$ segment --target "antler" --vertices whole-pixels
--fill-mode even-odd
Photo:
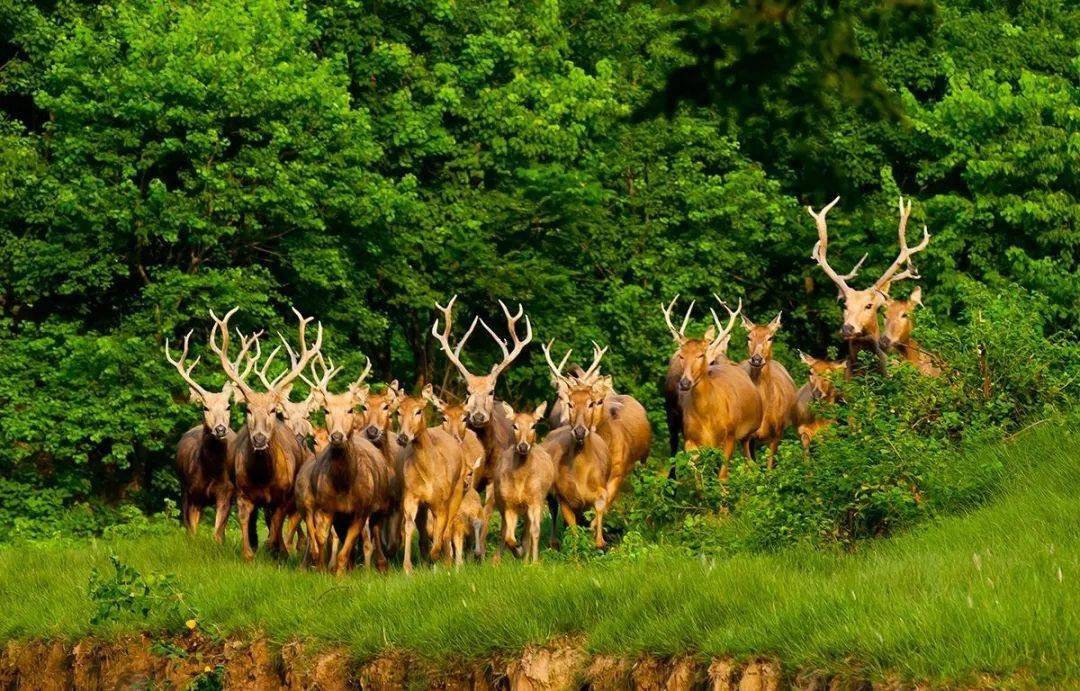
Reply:
[[[570,384],[569,378],[562,374],[562,369],[565,365],[572,351],[570,348],[557,366],[551,356],[550,350],[553,340],[541,346],[546,361],[552,373],[553,379],[557,385],[560,383],[569,386]]]
[[[228,354],[230,342],[228,323],[229,319],[238,311],[239,307],[234,307],[220,320],[211,309],[209,313],[215,323],[211,330],[209,345],[212,351],[218,355],[223,369],[226,375],[242,392],[246,396],[254,392],[246,383],[245,378],[250,372],[257,357],[252,359],[245,368],[244,372],[240,373],[237,369],[249,350],[252,344],[258,344],[258,338],[262,332],[255,333],[250,338],[246,338],[241,334],[241,349],[235,361],[230,361]],[[219,345],[217,335],[220,331],[221,337],[221,342]]]
[[[925,249],[928,245],[930,237],[927,227],[923,227],[924,234],[919,244],[912,248],[907,247],[906,228],[912,208],[911,199],[905,204],[902,195],[899,200],[899,209],[900,217],[898,227],[898,241],[900,250],[897,257],[881,277],[874,284],[874,288],[885,292],[885,287],[892,282],[910,278],[919,279],[917,271],[911,262],[912,255]],[[904,271],[897,273],[901,266],[906,264]]]
[[[581,374],[576,377],[582,384],[590,384],[598,378],[601,359],[608,350],[607,346],[602,348],[593,340],[593,361],[589,367]]]
[[[712,350],[719,346],[724,342],[728,340],[735,325],[736,319],[741,312],[742,306],[742,302],[740,297],[736,310],[732,311],[723,300],[714,294],[714,297],[729,314],[729,318],[727,326],[723,327],[717,314],[714,309],[710,308],[710,312],[717,329],[719,333],[709,345],[707,349]]]
[[[313,391],[318,390],[324,394],[328,393],[328,385],[331,379],[341,371],[341,367],[336,367],[331,359],[324,359],[320,352],[310,363],[311,374],[314,381],[308,379],[302,374],[298,375],[309,387]],[[320,365],[323,371],[320,376],[316,370],[316,364]]]
[[[189,340],[194,330],[190,330],[185,336],[183,342],[183,349],[179,359],[173,359],[169,347],[169,341],[166,337],[165,346],[165,354],[167,361],[175,367],[187,384],[201,396],[206,395],[208,392],[195,381],[191,375],[198,363],[201,356],[196,358],[186,370],[184,364],[187,357],[189,348]]]
[[[300,345],[300,353],[295,353],[287,341],[280,333],[278,334],[285,346],[290,358],[290,368],[283,374],[275,378],[268,389],[281,391],[299,377],[315,356],[321,353],[323,334],[323,328],[321,322],[317,322],[317,333],[315,341],[309,346],[306,339],[306,326],[315,319],[311,317],[304,317],[294,306],[292,310],[298,320],[298,333]]]
[[[499,299],[499,304],[505,314],[508,330],[513,341],[513,349],[508,351],[506,342],[502,339],[480,318],[480,323],[498,344],[503,354],[503,360],[492,367],[491,376],[497,376],[508,367],[531,341],[533,334],[529,317],[525,314],[526,332],[524,339],[519,338],[516,329],[516,324],[524,314],[522,306],[519,302],[517,314],[512,315],[504,303]]]
[[[838,196],[828,204],[819,212],[815,212],[812,207],[807,206],[808,213],[815,219],[818,235],[818,240],[812,249],[811,258],[815,259],[825,272],[838,287],[842,295],[851,290],[846,281],[855,277],[867,255],[864,255],[850,272],[846,274],[839,274],[828,264],[827,255],[828,240],[826,215],[839,201],[840,197]]]
[[[665,321],[675,341],[682,342],[685,338],[685,330],[688,324],[695,301],[691,301],[680,327],[676,329],[671,318],[671,313],[680,295],[677,294],[666,307],[661,303],[660,307],[664,315]]]
[[[457,368],[462,375],[467,377],[472,375],[460,360],[460,354],[465,343],[473,331],[479,319],[475,317],[469,328],[458,344],[456,348],[452,348],[449,341],[452,327],[452,310],[458,296],[454,295],[445,307],[435,302],[436,308],[442,312],[445,323],[445,327],[441,335],[438,329],[439,321],[438,317],[433,323],[431,333],[441,345],[444,352],[448,358]]]

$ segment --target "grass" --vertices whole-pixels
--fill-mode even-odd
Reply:
[[[1009,485],[987,505],[847,554],[801,548],[766,554],[702,560],[657,550],[631,559],[607,559],[583,564],[553,561],[534,568],[512,563],[468,566],[458,572],[422,572],[412,577],[357,573],[343,579],[305,572],[261,558],[251,565],[240,562],[235,540],[219,548],[206,536],[190,540],[177,529],[163,536],[12,546],[0,549],[0,638],[102,636],[165,626],[161,615],[91,626],[87,583],[92,567],[107,569],[110,552],[146,573],[173,573],[201,622],[229,635],[263,634],[281,642],[298,637],[345,646],[363,658],[391,646],[434,659],[481,657],[566,635],[582,636],[590,650],[620,654],[698,652],[705,655],[773,655],[789,666],[839,672],[855,663],[872,676],[890,673],[932,681],[965,680],[979,674],[1022,675],[1044,683],[1080,680],[1080,453],[1078,432],[1044,426],[1011,444],[983,449],[1011,466]]]

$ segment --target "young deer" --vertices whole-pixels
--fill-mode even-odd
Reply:
[[[748,461],[752,458],[750,441],[761,425],[763,411],[760,395],[750,376],[741,368],[724,357],[730,336],[742,307],[741,300],[736,310],[732,311],[722,302],[729,315],[728,326],[722,327],[715,311],[710,310],[719,335],[703,346],[687,341],[677,354],[683,361],[683,374],[679,381],[680,406],[683,412],[683,428],[686,450],[691,451],[703,446],[720,449],[724,458],[719,475],[722,482],[728,478],[728,464],[737,444],[741,444],[744,455]]]
[[[644,407],[632,396],[615,393],[611,376],[600,376],[599,369],[601,359],[607,350],[594,343],[593,361],[589,368],[572,375],[562,375],[550,356],[550,343],[542,347],[558,391],[576,386],[593,386],[603,397],[601,416],[597,431],[608,446],[609,458],[609,472],[606,484],[608,508],[613,504],[635,464],[647,458],[651,446],[652,432]],[[562,395],[558,403],[562,406]]]
[[[831,403],[837,401],[837,392],[829,376],[833,372],[847,368],[845,361],[833,361],[815,358],[800,351],[800,359],[810,368],[809,379],[797,392],[795,406],[794,420],[804,451],[808,451],[812,439],[824,429],[833,424],[836,420],[819,418],[813,411],[812,404],[815,400]]]
[[[420,397],[404,396],[398,406],[399,429],[398,442],[403,448],[403,472],[404,486],[402,507],[404,524],[404,571],[412,574],[412,539],[415,532],[418,512],[425,508],[430,514],[432,544],[428,555],[436,561],[444,552],[448,523],[457,513],[463,497],[463,479],[466,466],[460,444],[451,435],[440,428],[427,428],[424,412],[433,393],[430,383],[424,389]],[[451,556],[449,550],[445,550],[445,557]]]
[[[320,323],[314,344],[308,345],[305,334],[306,326],[313,318],[305,318],[293,309],[299,321],[300,354],[290,369],[277,379],[275,385],[262,392],[256,391],[246,383],[245,377],[228,358],[229,338],[228,321],[239,308],[233,308],[220,320],[210,311],[215,324],[211,332],[210,347],[219,357],[222,367],[243,400],[246,410],[246,421],[230,448],[230,462],[234,475],[238,516],[242,535],[244,559],[253,560],[257,542],[255,515],[261,507],[269,516],[268,546],[273,553],[287,549],[283,539],[283,522],[293,507],[293,486],[297,471],[303,463],[306,454],[293,433],[278,420],[276,412],[285,390],[299,375],[321,348],[322,328]]]
[[[314,537],[309,540],[310,556],[318,565],[325,540],[324,528],[327,516],[338,534],[336,573],[342,574],[351,564],[354,545],[366,529],[370,515],[388,507],[390,499],[390,473],[381,453],[360,434],[353,434],[356,408],[363,405],[367,397],[368,387],[362,383],[370,371],[371,363],[343,393],[331,393],[328,388],[329,382],[340,369],[324,364],[321,376],[314,374],[309,385],[324,413],[330,444],[313,462],[310,474],[304,472],[305,482],[299,483],[298,500],[308,533]],[[370,567],[372,551],[376,554],[378,568],[386,569],[386,559],[382,551],[380,536],[376,525],[375,535],[364,543],[365,566]]]
[[[678,453],[683,421],[680,405],[679,384],[687,358],[681,356],[683,349],[694,352],[705,348],[715,337],[715,328],[710,325],[701,339],[690,339],[685,333],[695,303],[691,301],[679,329],[674,326],[671,313],[679,297],[678,293],[667,306],[660,305],[667,326],[677,346],[669,361],[662,388],[665,410],[669,433],[670,454],[674,455]]]
[[[792,423],[796,398],[796,390],[794,381],[784,366],[772,358],[773,340],[781,325],[781,315],[764,325],[756,325],[743,315],[742,324],[748,335],[748,359],[740,364],[756,386],[762,402],[762,421],[754,436],[756,441],[768,446],[767,468],[771,469],[774,465],[777,449],[785,431]]]
[[[181,490],[180,507],[180,519],[191,534],[196,534],[204,507],[215,505],[214,540],[222,543],[234,491],[227,465],[229,447],[236,435],[231,429],[230,410],[233,386],[227,382],[220,392],[208,391],[194,380],[192,373],[199,361],[199,357],[189,366],[185,365],[192,331],[184,336],[182,353],[178,359],[173,359],[167,339],[165,345],[165,357],[176,369],[189,388],[189,398],[192,403],[201,404],[203,411],[202,424],[187,431],[178,442],[176,461]],[[240,359],[244,357],[248,348],[242,347]]]
[[[536,442],[536,424],[543,418],[547,405],[543,402],[533,411],[515,413],[508,404],[503,403],[505,415],[513,421],[514,444],[503,452],[496,469],[494,484],[495,504],[500,514],[503,528],[503,539],[498,550],[500,555],[504,544],[517,554],[518,550],[516,531],[519,513],[527,517],[524,536],[526,549],[524,556],[526,561],[538,562],[540,529],[545,502],[554,484],[556,471],[555,464],[547,450]]]
[[[368,395],[362,416],[358,418],[357,432],[361,434],[380,451],[388,469],[392,470],[390,486],[390,506],[385,512],[381,512],[372,517],[371,524],[379,524],[384,553],[389,556],[397,553],[401,545],[402,521],[401,505],[403,493],[403,460],[402,447],[398,444],[396,434],[391,433],[391,422],[403,395],[396,380],[392,380],[380,393]]]
[[[846,282],[855,277],[866,256],[859,261],[851,272],[841,275],[831,268],[827,260],[828,236],[826,215],[840,201],[838,196],[818,213],[808,206],[807,211],[815,220],[818,238],[811,255],[839,289],[839,298],[843,300],[843,323],[841,334],[849,345],[848,362],[849,375],[854,370],[859,352],[865,349],[873,350],[877,356],[881,370],[885,370],[885,355],[879,342],[878,309],[888,300],[885,293],[890,283],[907,278],[918,279],[918,274],[911,261],[913,255],[925,249],[929,242],[930,236],[925,226],[923,238],[919,244],[911,248],[907,246],[906,229],[911,210],[910,199],[905,206],[902,196],[899,203],[900,218],[898,228],[899,253],[893,262],[871,287],[861,290],[852,289]]]
[[[913,365],[922,374],[935,377],[940,375],[941,371],[935,364],[933,355],[923,349],[911,336],[914,325],[913,314],[917,305],[922,307],[921,296],[921,287],[917,286],[906,300],[888,298],[885,305],[885,316],[884,331],[879,342],[882,349],[887,352],[896,352],[906,361]],[[888,294],[888,285],[883,292]]]
[[[554,491],[560,512],[568,525],[576,526],[579,519],[583,520],[585,510],[593,508],[595,512],[592,528],[596,547],[602,549],[605,545],[602,528],[603,520],[608,504],[607,484],[610,476],[610,458],[607,443],[597,431],[604,418],[604,401],[607,391],[604,385],[598,383],[590,385],[578,384],[571,387],[561,387],[559,395],[566,410],[569,424],[550,432],[540,446],[551,457],[556,469]],[[557,523],[556,512],[552,510],[551,543],[556,545]]]
[[[485,518],[483,502],[474,485],[474,473],[483,463],[483,454],[473,456],[472,465],[467,468],[463,481],[463,497],[457,513],[448,528],[451,551],[455,564],[459,566],[464,563],[466,537],[471,535],[474,542],[474,554],[480,555],[479,544],[481,533],[481,525]]]
[[[478,494],[476,489],[477,481],[476,472],[483,468],[487,452],[477,434],[467,424],[467,410],[464,403],[447,403],[433,395],[431,401],[443,418],[440,427],[451,435],[461,446],[464,457],[468,463],[471,459],[481,459],[481,465],[476,469],[469,469],[469,485],[474,493]],[[487,526],[494,508],[494,503],[489,491],[489,500],[482,502],[482,520],[477,524],[479,531],[474,541],[476,556],[482,560],[486,552]],[[466,511],[465,503],[471,503],[471,497],[466,490],[466,500],[461,511]],[[491,487],[490,478],[487,487]]]

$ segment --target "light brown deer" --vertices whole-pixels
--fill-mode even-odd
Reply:
[[[723,328],[715,311],[710,309],[718,334],[703,347],[688,342],[680,349],[679,357],[683,358],[683,374],[679,381],[680,406],[683,414],[683,430],[686,450],[691,451],[703,446],[720,449],[724,459],[719,474],[722,481],[728,478],[728,465],[736,445],[741,445],[746,460],[753,459],[749,441],[760,427],[763,413],[761,398],[750,376],[740,367],[723,356],[742,305],[740,300],[738,307],[734,312],[721,302],[729,314],[729,323]]]
[[[540,446],[551,457],[556,469],[554,491],[561,515],[568,525],[576,526],[579,520],[584,520],[584,512],[590,508],[594,509],[595,515],[591,526],[596,547],[601,550],[605,545],[603,534],[603,520],[607,507],[607,483],[610,473],[610,462],[607,444],[597,430],[602,421],[606,388],[602,385],[578,385],[571,388],[562,387],[560,394],[570,423],[550,432]],[[552,511],[551,542],[557,544],[558,523],[556,513]]]
[[[308,346],[305,331],[312,318],[305,318],[294,309],[298,319],[301,350],[294,366],[278,379],[275,386],[260,393],[247,384],[244,377],[228,358],[229,340],[228,321],[239,308],[233,308],[220,320],[210,311],[215,324],[211,332],[210,347],[218,356],[225,373],[236,388],[246,407],[245,422],[230,448],[230,459],[236,490],[237,511],[242,535],[244,558],[253,560],[257,543],[255,515],[260,507],[269,515],[268,548],[276,553],[287,549],[283,536],[283,523],[293,506],[293,487],[297,471],[304,461],[305,453],[295,436],[275,415],[284,391],[299,375],[321,348],[322,328],[320,323],[314,344]]]
[[[667,326],[677,347],[670,359],[663,383],[662,389],[669,436],[670,454],[675,455],[678,451],[683,422],[678,385],[683,373],[684,364],[687,359],[681,351],[686,347],[691,353],[704,348],[715,338],[715,328],[710,325],[701,339],[693,339],[684,335],[695,303],[693,300],[688,307],[680,327],[676,328],[672,320],[672,311],[679,297],[678,293],[667,306],[660,305]]]
[[[601,418],[597,431],[607,444],[609,455],[609,473],[606,484],[608,507],[612,506],[634,465],[646,459],[651,448],[652,432],[644,407],[633,397],[615,392],[611,376],[601,376],[599,369],[601,361],[607,350],[594,342],[593,361],[588,368],[571,375],[562,375],[550,356],[550,343],[543,347],[544,354],[557,387],[560,391],[578,386],[591,386],[603,396]],[[560,406],[563,398],[560,394]]]
[[[463,481],[463,498],[457,513],[448,528],[451,551],[455,564],[459,566],[464,563],[466,540],[467,536],[471,535],[474,542],[474,553],[479,554],[478,544],[481,534],[481,523],[485,520],[484,505],[482,500],[474,485],[474,478],[475,472],[483,463],[483,454],[472,456],[473,460],[466,471]]]
[[[914,313],[916,306],[922,306],[921,295],[921,287],[916,286],[907,299],[887,299],[885,306],[884,331],[879,340],[881,348],[887,352],[895,352],[924,375],[936,377],[942,373],[936,365],[934,356],[922,348],[920,344],[911,337],[914,326]],[[887,285],[883,292],[888,293]]]
[[[364,543],[364,564],[370,568],[372,552],[377,556],[377,564],[381,571],[386,569],[386,558],[382,551],[380,527],[377,523],[372,534],[366,530],[369,519],[374,513],[387,510],[390,500],[390,477],[392,472],[380,452],[361,434],[354,434],[355,410],[367,400],[368,388],[363,382],[370,370],[370,360],[367,367],[341,394],[329,391],[329,382],[339,370],[332,363],[324,364],[321,376],[312,371],[313,381],[308,383],[324,413],[330,444],[313,462],[309,480],[310,488],[298,486],[298,502],[308,533],[316,537],[308,541],[312,560],[320,564],[325,537],[323,531],[327,516],[337,533],[336,572],[341,575],[351,566],[353,550],[362,533],[370,536]]]
[[[450,434],[461,446],[466,462],[479,458],[482,463],[475,469],[468,469],[469,479],[468,486],[477,494],[477,472],[482,470],[487,452],[478,436],[467,423],[468,413],[464,403],[448,403],[433,395],[430,400],[442,416],[441,428]],[[494,510],[494,501],[489,490],[487,500],[482,502],[482,518],[477,524],[479,530],[473,542],[477,557],[483,559],[486,552],[486,542],[490,517]],[[465,503],[471,504],[471,498],[467,490]],[[472,510],[464,504],[461,511]],[[489,475],[486,489],[491,486]]]
[[[404,569],[407,574],[412,572],[412,539],[416,531],[418,511],[425,508],[430,515],[432,545],[429,552],[430,559],[437,560],[441,555],[450,558],[450,550],[446,548],[448,522],[456,516],[463,497],[463,481],[466,465],[460,445],[449,433],[438,427],[428,428],[424,413],[433,392],[430,384],[424,387],[421,397],[404,396],[398,405],[399,443],[403,448],[403,468],[404,486],[402,506],[404,527],[403,533]]]
[[[526,520],[524,536],[526,561],[538,562],[540,529],[545,502],[554,484],[556,471],[555,463],[546,449],[536,442],[536,425],[543,418],[547,405],[542,402],[534,411],[515,413],[508,404],[503,403],[505,415],[513,421],[514,444],[504,451],[497,466],[494,481],[495,505],[500,513],[503,530],[503,537],[498,551],[501,556],[503,544],[517,553],[519,549],[516,534],[518,515],[524,515]]]
[[[837,273],[829,264],[827,259],[828,237],[826,214],[840,201],[838,196],[818,213],[808,206],[807,211],[815,220],[818,238],[811,255],[839,289],[839,298],[844,302],[841,334],[848,344],[848,370],[850,375],[854,370],[859,352],[865,349],[873,350],[877,356],[881,370],[885,372],[885,355],[879,343],[878,309],[888,300],[885,292],[891,283],[908,278],[918,279],[918,274],[912,263],[912,256],[928,247],[930,236],[925,226],[922,239],[918,245],[908,248],[905,229],[911,213],[911,200],[905,204],[901,196],[899,203],[899,218],[898,233],[899,251],[897,257],[881,276],[868,289],[854,290],[846,283],[855,277],[866,256],[860,259],[852,271],[843,275]]]
[[[400,390],[397,380],[393,380],[379,393],[369,394],[356,431],[361,434],[382,453],[386,466],[393,470],[390,485],[391,501],[388,509],[373,516],[370,523],[379,523],[384,553],[389,556],[397,553],[401,546],[402,528],[403,466],[404,460],[401,447],[398,443],[396,434],[391,432],[392,419],[404,394]]]
[[[762,404],[762,421],[754,436],[756,442],[768,446],[767,466],[770,470],[774,464],[778,446],[786,429],[793,424],[796,390],[794,381],[784,366],[772,357],[773,341],[781,325],[781,313],[765,325],[757,325],[742,315],[742,324],[748,335],[748,359],[739,364],[756,385]]]
[[[202,406],[202,424],[187,431],[178,442],[176,461],[181,490],[180,505],[180,519],[191,534],[196,534],[204,507],[215,505],[214,539],[221,544],[223,540],[234,490],[228,469],[228,448],[236,434],[231,430],[230,405],[234,390],[232,384],[226,383],[220,392],[208,391],[193,378],[192,374],[199,361],[199,357],[187,367],[186,363],[192,331],[184,336],[182,352],[177,360],[172,357],[167,339],[165,345],[165,357],[176,369],[189,388],[189,400]],[[239,367],[251,344],[247,342],[234,366]]]
[[[799,351],[800,358],[809,368],[809,381],[797,390],[794,420],[804,451],[808,451],[811,442],[816,435],[836,421],[831,419],[824,419],[817,416],[812,405],[814,401],[833,403],[837,401],[837,392],[830,378],[830,373],[848,368],[844,360],[834,361],[815,358]]]

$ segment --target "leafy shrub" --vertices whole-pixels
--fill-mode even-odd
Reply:
[[[184,620],[195,621],[190,605],[186,603],[184,595],[177,586],[175,575],[151,573],[144,575],[133,567],[123,562],[116,555],[109,555],[114,570],[113,574],[102,574],[96,568],[92,571],[89,584],[89,596],[96,609],[89,622],[94,626],[135,616],[145,619],[152,614],[160,616],[168,628],[178,628]]]

